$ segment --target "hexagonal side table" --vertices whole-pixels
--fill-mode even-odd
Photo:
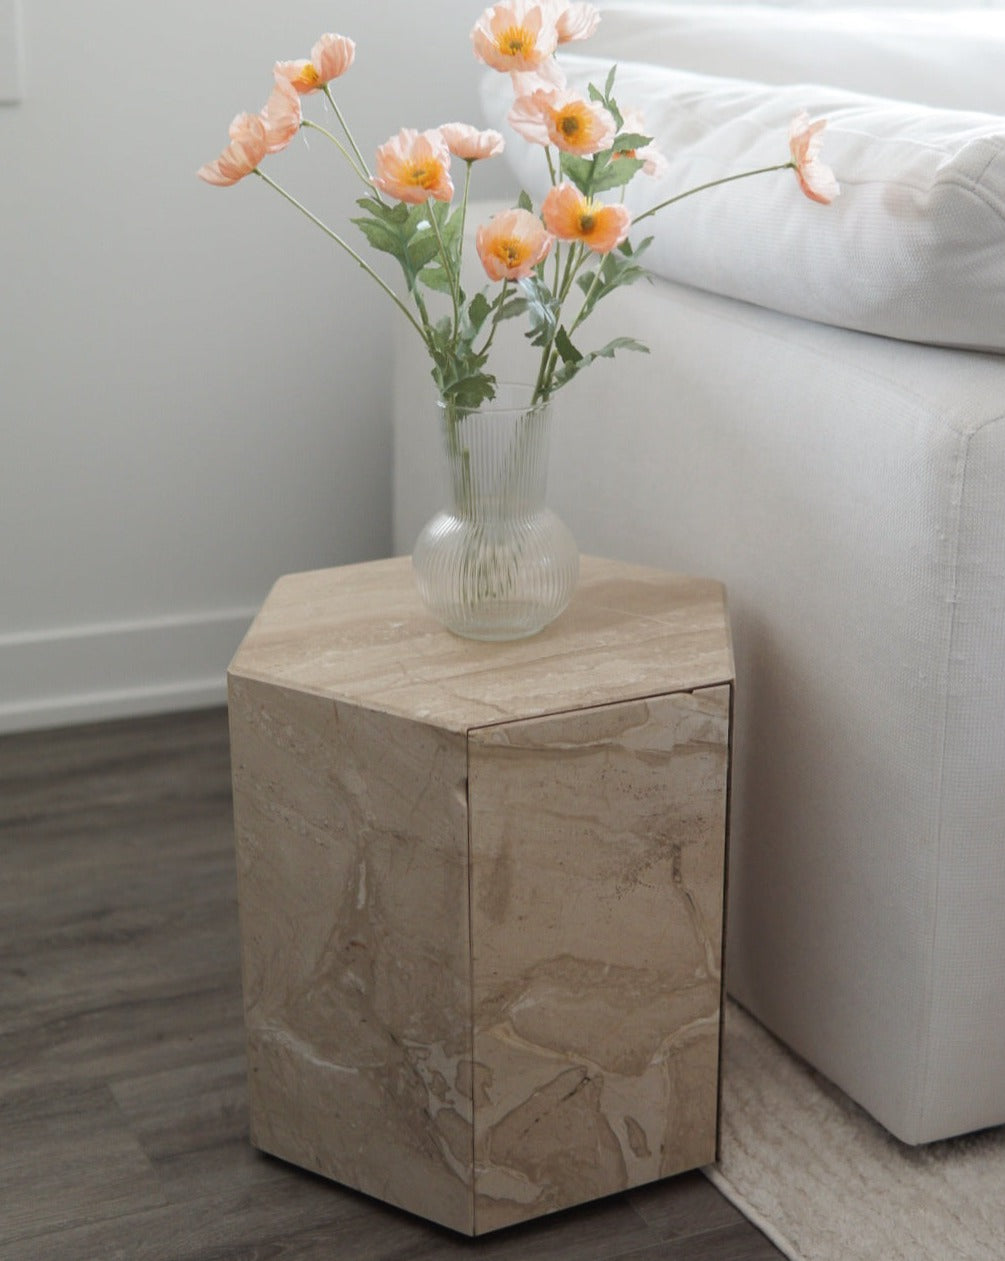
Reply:
[[[407,558],[284,577],[273,589],[230,666],[229,698],[252,1141],[263,1150],[467,1234],[478,1234],[711,1162],[717,1143],[724,879],[733,666],[722,588],[717,583],[584,557],[580,586],[569,610],[541,635],[514,644],[463,641],[440,628],[419,604]]]

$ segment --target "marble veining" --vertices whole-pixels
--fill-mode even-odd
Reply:
[[[399,567],[386,562],[282,580],[279,614],[267,603],[230,668],[230,718],[252,1141],[267,1151],[467,1234],[479,1234],[713,1160],[716,1146],[723,889],[732,668],[720,588],[598,562],[596,590],[605,595],[548,644],[472,647],[417,620],[404,643],[398,610],[410,600]],[[692,652],[669,593],[696,593],[711,649]],[[348,649],[333,632],[310,675],[319,612],[348,636]],[[364,678],[368,622],[377,648],[376,684]],[[659,691],[660,661],[676,654],[668,691]],[[625,619],[652,638],[626,646]],[[630,695],[614,701],[623,667]],[[399,662],[395,672],[381,655],[390,643]],[[361,589],[374,601],[368,614],[355,602]],[[520,677],[522,686],[505,700],[507,679]],[[562,671],[572,700],[562,704]],[[335,677],[341,659],[351,682]]]
[[[729,689],[720,687],[473,731],[469,738],[474,1057],[490,1086],[474,1107],[476,1225],[487,1230],[714,1159],[721,971],[723,852]],[[584,1159],[569,1159],[570,1143]]]

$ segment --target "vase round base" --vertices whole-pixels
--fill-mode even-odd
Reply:
[[[569,604],[578,581],[579,557],[574,539],[562,521],[546,508],[515,527],[511,521],[501,531],[441,512],[428,523],[416,541],[412,559],[417,586],[424,604],[448,630],[464,638],[496,642],[524,639],[540,632],[558,617]]]

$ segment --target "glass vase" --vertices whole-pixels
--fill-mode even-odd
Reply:
[[[434,516],[421,531],[413,551],[413,566],[420,595],[428,609],[450,630],[467,638],[497,641],[519,639],[535,634],[557,618],[570,602],[578,577],[579,559],[576,544],[568,528],[545,504],[552,412],[548,401],[532,405],[529,387],[499,385],[496,398],[473,411],[440,400],[440,422],[446,471],[448,506]]]

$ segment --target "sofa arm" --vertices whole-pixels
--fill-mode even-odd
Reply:
[[[781,1037],[909,1143],[1005,1121],[1005,1064],[995,1050],[1005,1044],[1005,861],[1005,358],[888,340],[818,325],[658,280],[610,296],[585,327],[584,350],[623,333],[648,343],[653,353],[597,363],[558,396],[549,499],[586,551],[716,577],[728,585],[736,652],[737,692],[727,976],[731,991]],[[408,346],[405,329],[395,375],[395,541],[402,552],[438,503],[432,390],[420,348]]]

